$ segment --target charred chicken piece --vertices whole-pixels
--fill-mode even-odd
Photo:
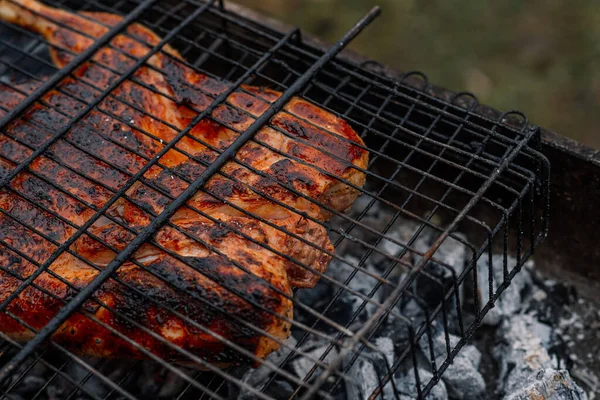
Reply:
[[[156,338],[154,334],[213,364],[223,366],[246,362],[247,358],[224,343],[226,339],[262,359],[289,336],[292,313],[292,287],[314,287],[334,251],[325,229],[317,221],[326,221],[333,212],[350,209],[364,183],[368,157],[363,141],[345,121],[301,98],[294,98],[248,143],[165,226],[108,280],[80,312],[74,314],[51,338],[76,353],[89,356],[147,358],[146,350],[172,362],[188,363],[189,358]],[[122,186],[229,86],[225,83],[189,68],[176,50],[167,44],[90,112],[0,192],[0,265],[0,301],[4,300],[27,277],[102,206]],[[245,85],[234,92],[206,118],[198,123],[104,214],[61,257],[7,308],[36,330],[44,326],[77,290],[85,286],[196,177],[281,95],[278,91]],[[70,119],[95,99],[120,75],[126,72],[161,39],[149,29],[136,22],[119,35],[15,121],[0,135],[0,169],[4,175],[69,123]],[[98,12],[69,13],[31,0],[0,0],[0,18],[41,34],[49,44],[52,61],[61,68],[121,20],[120,16]],[[36,88],[34,83],[0,86],[0,114],[7,112]],[[0,314],[0,330],[17,341],[26,341],[35,334],[7,314]],[[112,328],[138,343],[145,351],[110,332]]]

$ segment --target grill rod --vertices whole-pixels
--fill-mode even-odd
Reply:
[[[329,377],[335,369],[337,369],[343,360],[354,350],[354,346],[361,342],[371,329],[397,302],[403,293],[419,274],[449,235],[471,210],[496,180],[500,176],[522,149],[537,132],[539,128],[532,126],[528,131],[524,139],[519,142],[504,159],[500,165],[481,186],[474,197],[471,199],[430,247],[418,263],[409,273],[402,283],[395,288],[384,303],[377,309],[373,315],[350,339],[351,344],[343,349],[340,354],[323,372],[315,381],[308,391],[301,398],[301,400],[309,400],[314,397],[316,393]],[[391,378],[388,374],[380,386],[383,387]],[[421,397],[421,388],[417,384],[417,392]]]
[[[6,185],[17,175],[19,171],[25,168],[34,160],[33,156],[39,156],[66,133],[75,123],[82,119],[96,106],[150,58],[172,39],[188,24],[214,4],[216,0],[210,0],[204,6],[199,7],[178,26],[176,27],[145,55],[139,59],[134,66],[129,69],[110,85],[103,93],[72,119],[68,125],[58,131],[59,132],[46,142],[13,170],[4,179],[0,180],[0,187]],[[181,137],[190,129],[183,131],[159,152],[154,159],[128,181],[125,186],[115,193],[112,198],[108,201],[74,234],[51,254],[49,258],[14,291],[0,304],[0,312],[3,312],[14,299],[38,277],[96,221],[109,207],[163,155],[171,148],[180,137]],[[10,361],[6,363],[0,371],[0,384],[2,384],[8,376],[9,372],[5,373],[4,370],[12,370],[22,362],[27,357],[13,365],[12,363],[20,353],[26,350],[30,355],[36,348],[27,346],[37,338],[34,338],[17,353]],[[92,54],[100,48],[92,44]],[[148,7],[152,4],[157,0],[148,0]],[[199,116],[194,123],[199,121]],[[66,303],[66,309],[70,303]]]
[[[278,112],[330,61],[342,50],[365,28],[380,14],[381,10],[376,6],[360,20],[338,41],[332,46],[301,76],[241,135],[178,197],[174,200],[142,231],[83,289],[48,322],[0,371],[0,384],[6,380],[12,371],[16,368],[60,327],[99,287],[157,231],[167,222],[175,212],[189,200],[192,196],[236,154],[238,150],[260,130]],[[160,47],[178,33],[176,28],[156,46]],[[188,17],[186,21],[193,19],[213,2],[211,2]],[[181,133],[190,129],[197,121]],[[180,29],[187,24],[181,23]],[[148,59],[152,53],[147,54]]]

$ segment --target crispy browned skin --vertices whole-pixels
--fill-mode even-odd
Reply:
[[[333,249],[324,227],[302,216],[303,212],[324,222],[333,210],[342,211],[350,208],[358,192],[339,179],[362,187],[366,175],[359,170],[367,167],[368,153],[359,146],[364,143],[346,122],[300,98],[293,98],[271,123],[286,134],[264,126],[253,141],[243,146],[235,158],[265,175],[231,161],[188,204],[204,214],[187,207],[180,209],[166,226],[134,256],[143,268],[129,261],[94,296],[102,305],[88,300],[85,311],[167,361],[185,362],[186,357],[153,337],[149,331],[216,365],[231,365],[248,360],[208,332],[213,332],[262,358],[280,345],[258,332],[265,331],[280,341],[288,337],[292,315],[291,288],[314,286],[320,276],[268,249],[272,248],[315,270],[324,272]],[[43,263],[55,249],[77,231],[124,183],[153,157],[213,101],[212,97],[227,89],[227,84],[186,68],[178,52],[166,45],[162,51],[151,57],[147,64],[133,73],[136,81],[152,86],[158,93],[128,79],[42,156],[0,192],[0,206],[8,215],[0,214],[0,265],[16,276],[0,270],[0,302],[37,268],[33,262]],[[269,89],[248,86],[237,90],[211,114],[215,120],[203,119],[145,175],[145,180],[164,190],[164,194],[139,181],[126,193],[132,201],[121,197],[107,212],[130,230],[102,216],[70,249],[95,267],[66,252],[49,269],[76,289],[85,287],[112,258],[171,201],[189,185],[172,171],[192,181],[205,169],[199,161],[210,162],[219,155],[208,147],[223,150],[245,129],[281,94]],[[45,95],[42,102],[32,107],[0,137],[0,172],[4,175],[66,124],[116,78],[161,39],[142,25],[134,24],[127,29],[128,36],[120,35],[94,56],[95,63],[87,63],[58,86],[70,96],[57,90]],[[80,13],[89,19],[28,0],[1,0],[0,17],[42,34],[55,47],[50,51],[55,64],[61,68],[96,39],[121,20],[118,15],[90,12]],[[80,354],[92,356],[146,358],[138,348],[77,312],[53,336],[53,340]],[[30,286],[7,309],[37,330],[44,326],[76,291],[47,272],[34,281],[54,297]],[[33,84],[22,84],[16,89],[0,86],[0,105],[6,112],[35,88]],[[26,341],[34,334],[5,313],[0,315],[0,330],[16,340]],[[194,325],[142,297],[123,283],[194,321]],[[120,313],[142,325],[146,331],[116,314]],[[290,185],[307,199],[278,184]],[[277,205],[265,195],[290,207]],[[21,224],[34,226],[36,234]],[[306,244],[287,233],[306,239]],[[93,236],[115,248],[109,249]],[[238,320],[247,321],[255,330]]]

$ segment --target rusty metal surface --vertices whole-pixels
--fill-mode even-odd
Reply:
[[[536,264],[548,276],[570,281],[583,296],[600,302],[600,214],[600,151],[591,148],[552,132],[541,129],[542,151],[551,163],[551,211],[550,234],[535,256]],[[349,62],[360,65],[372,71],[392,78],[402,76],[401,72],[382,65],[347,49],[338,57]],[[289,30],[289,26],[279,21],[267,17],[247,8],[231,2],[226,2],[226,8],[282,32]],[[443,88],[429,84],[426,91],[439,98],[449,100],[454,93]],[[303,40],[307,43],[322,49],[326,48],[325,42],[304,33]],[[491,117],[498,116],[500,111],[482,105],[477,108],[477,112]]]

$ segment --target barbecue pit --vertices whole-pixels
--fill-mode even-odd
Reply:
[[[264,85],[284,93],[285,100],[296,93],[345,119],[362,137],[371,156],[366,183],[349,214],[339,213],[325,226],[336,248],[334,259],[316,287],[295,291],[292,336],[266,361],[255,359],[256,369],[246,363],[223,370],[205,365],[210,371],[178,366],[155,357],[153,361],[83,359],[46,340],[63,322],[56,316],[26,345],[5,340],[0,372],[5,398],[308,398],[315,395],[325,398],[426,398],[441,398],[451,390],[440,379],[462,350],[473,353],[469,342],[480,323],[503,316],[499,304],[513,279],[517,279],[530,256],[548,233],[550,164],[541,152],[540,131],[519,112],[510,112],[494,117],[480,115],[476,98],[464,92],[443,100],[431,94],[425,75],[411,72],[392,80],[369,65],[358,65],[334,56],[376,16],[377,10],[367,15],[338,43],[325,52],[306,42],[298,30],[282,33],[247,18],[217,2],[119,1],[111,2],[48,1],[50,5],[73,10],[100,10],[125,16],[125,21],[60,71],[49,62],[48,43],[30,32],[1,22],[0,56],[4,85],[35,79],[42,85],[0,121],[4,129],[25,110],[134,21],[149,27],[183,55],[193,69],[229,82]],[[103,279],[114,279],[112,273],[169,218],[168,214],[156,215],[151,225],[102,272]],[[95,302],[94,293],[102,282],[98,281],[76,294],[61,310],[61,319],[83,310],[79,306]],[[251,128],[219,158],[226,162],[257,129]],[[191,187],[199,190],[222,164],[215,162]],[[260,118],[259,128],[286,103],[282,100]],[[1,181],[5,187],[16,173],[27,168],[27,159]],[[31,278],[23,280],[22,287],[39,289]],[[119,79],[135,80],[133,67]],[[44,144],[31,154],[45,154],[50,144]],[[20,257],[27,257],[4,241],[3,245]],[[185,203],[185,197],[171,199],[174,206]],[[10,302],[0,303],[0,311],[6,312]],[[82,115],[98,107],[90,103]],[[122,197],[127,189],[122,188],[113,194]],[[59,139],[69,128],[54,132]],[[45,263],[37,263],[40,272],[46,269]],[[189,358],[199,366],[203,360]]]

